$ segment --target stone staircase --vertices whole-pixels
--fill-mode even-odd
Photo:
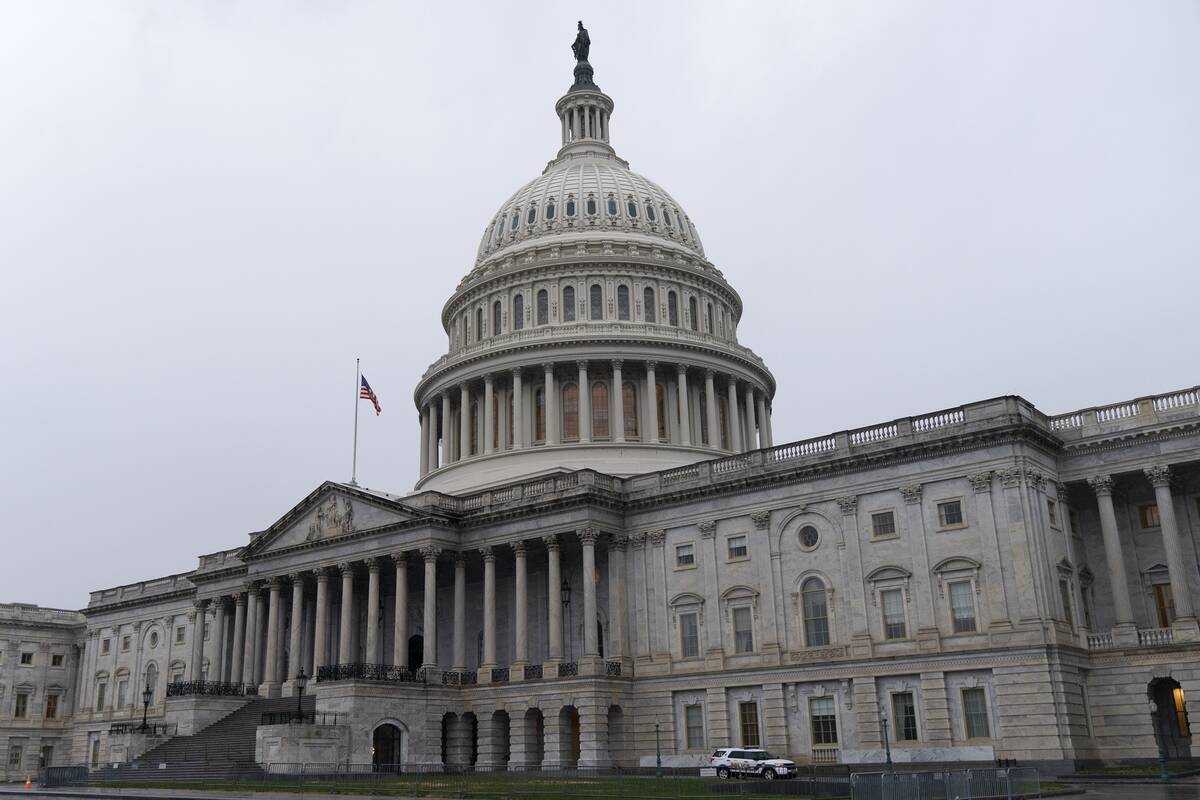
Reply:
[[[227,781],[262,779],[266,775],[255,762],[256,733],[263,713],[288,713],[296,710],[296,698],[255,699],[192,736],[176,736],[156,746],[131,763],[93,771],[89,777],[91,781],[114,782]],[[307,695],[303,700],[303,711],[310,712],[315,710],[315,698]]]

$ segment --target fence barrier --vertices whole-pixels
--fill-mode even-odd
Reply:
[[[1006,800],[1036,796],[1040,793],[1040,779],[1037,769],[1028,767],[911,772],[861,772],[850,775],[850,800],[977,800],[1002,798]]]

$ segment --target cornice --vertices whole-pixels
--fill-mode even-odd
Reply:
[[[1093,441],[1074,444],[1063,442],[1062,447],[1063,453],[1071,457],[1111,451],[1128,448],[1131,440],[1143,440],[1148,443],[1173,440],[1193,436],[1200,432],[1200,422],[1187,422],[1156,430],[1132,430]]]
[[[178,589],[171,592],[127,599],[101,605],[90,606],[80,611],[90,619],[92,615],[141,606],[152,605],[167,601],[189,598],[196,595],[196,586],[188,588]]]

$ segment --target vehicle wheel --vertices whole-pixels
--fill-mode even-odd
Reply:
[[[776,779],[777,775],[774,769],[768,768],[764,770],[763,776],[766,780],[770,781]]]
[[[725,767],[721,767],[717,769],[717,777],[722,780],[727,780],[730,776],[730,770]]]

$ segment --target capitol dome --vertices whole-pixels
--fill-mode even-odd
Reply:
[[[678,467],[724,454],[735,454],[771,445],[770,408],[776,382],[761,358],[737,342],[742,300],[706,255],[692,220],[668,192],[630,169],[609,142],[613,100],[595,85],[587,59],[576,62],[574,85],[556,104],[563,145],[541,174],[511,195],[486,224],[475,263],[441,311],[449,350],[424,373],[413,394],[421,419],[420,476],[416,488],[460,493],[518,479],[584,469],[620,476]]]

